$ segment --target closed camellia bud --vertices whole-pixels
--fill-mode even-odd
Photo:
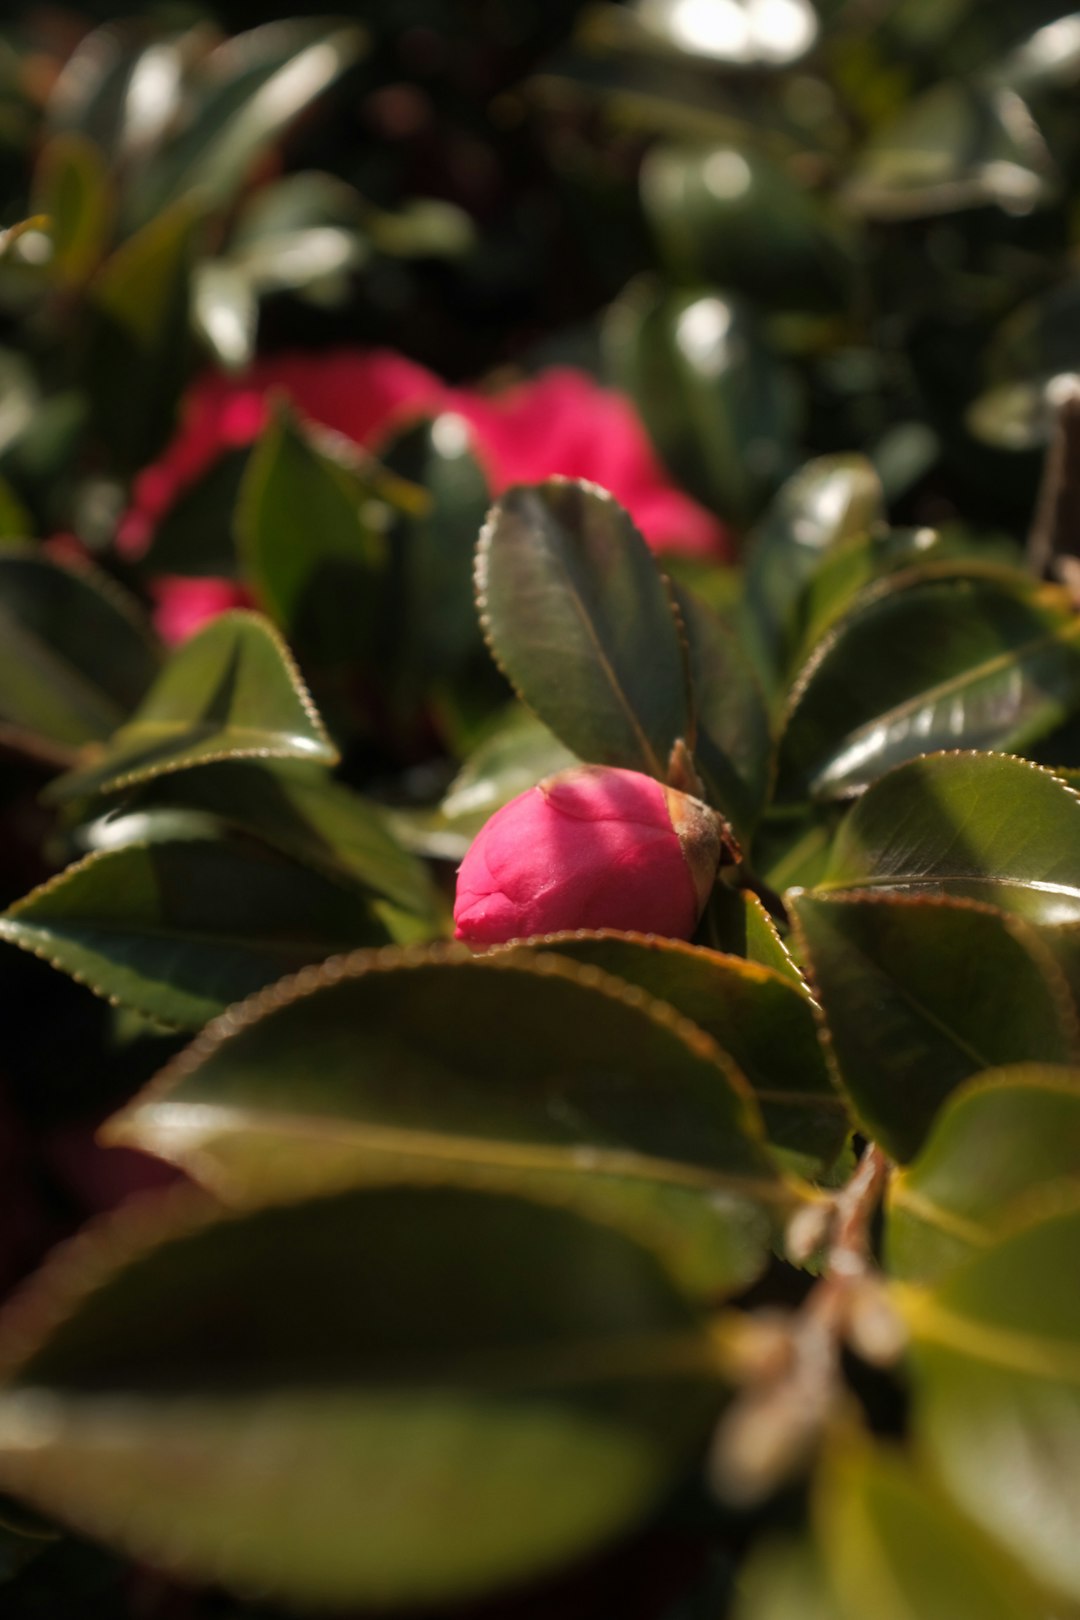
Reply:
[[[634,771],[581,765],[553,775],[501,808],[481,829],[459,870],[455,908],[456,938],[485,945],[564,930],[608,928],[690,938],[713,885],[721,852],[720,824],[714,813],[699,800]]]

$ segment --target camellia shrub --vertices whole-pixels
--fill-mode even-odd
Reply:
[[[0,1615],[9,1620],[288,1620],[324,1613],[648,1620],[1079,1620],[1080,1568],[1080,399],[1075,237],[1080,205],[1080,20],[1053,7],[688,0],[541,7],[386,3],[350,20],[147,17],[101,25],[52,9],[4,26],[0,120],[8,225],[0,243],[0,1167]]]

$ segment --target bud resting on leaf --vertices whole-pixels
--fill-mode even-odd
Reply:
[[[459,870],[455,908],[456,938],[486,945],[563,930],[611,928],[690,938],[714,884],[722,846],[720,818],[700,800],[631,770],[580,765],[552,775],[496,812],[477,835]]]

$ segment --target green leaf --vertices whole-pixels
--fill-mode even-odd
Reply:
[[[1043,1611],[1036,1595],[996,1547],[984,1540],[954,1509],[932,1479],[891,1451],[857,1440],[836,1444],[827,1458],[814,1502],[821,1552],[836,1604],[836,1620],[922,1620],[1032,1620]]]
[[[614,380],[631,395],[664,462],[679,483],[726,518],[742,525],[752,520],[774,488],[792,468],[800,405],[793,380],[764,340],[753,306],[705,289],[658,296],[639,283],[612,307],[603,335]]]
[[[935,753],[898,767],[868,789],[841,823],[818,892],[869,888],[924,895],[945,894],[979,900],[1043,924],[1080,920],[1080,797],[1053,774],[1022,760],[982,752]]]
[[[675,1247],[683,1276],[698,1289],[746,1283],[761,1265],[771,1212],[799,1196],[766,1154],[754,1096],[730,1059],[705,1035],[661,1003],[594,968],[524,952],[477,959],[458,946],[368,953],[299,976],[221,1022],[109,1124],[109,1140],[136,1145],[179,1164],[229,1198],[253,1199],[278,1189],[321,1190],[331,1185],[460,1167],[477,1179],[524,1189],[550,1187],[604,1213],[628,1215]]]
[[[139,702],[158,670],[159,659],[152,633],[135,604],[105,576],[90,566],[60,566],[29,545],[0,544],[0,736],[8,743],[55,756],[54,762],[68,763],[78,746],[107,738]]]
[[[136,843],[89,855],[18,901],[0,916],[0,938],[40,957],[104,997],[173,1027],[196,1029],[229,1005],[289,972],[352,947],[387,943],[389,932],[362,894],[251,841],[183,837]]]
[[[534,949],[555,953],[598,968],[644,990],[704,1030],[735,1062],[756,1093],[769,1142],[789,1166],[802,1174],[816,1174],[833,1163],[848,1133],[847,1112],[827,1070],[808,997],[785,976],[759,964],[672,940],[605,930],[547,935],[529,942]]]
[[[771,775],[773,743],[769,717],[760,683],[748,657],[732,629],[685,586],[674,585],[674,593],[689,649],[690,678],[697,721],[693,760],[704,781],[707,799],[724,814],[744,848],[747,844],[767,795]]]
[[[1049,200],[1054,172],[1046,146],[1025,105],[1014,93],[972,82],[942,81],[903,107],[896,119],[874,134],[857,161],[844,190],[847,203],[871,219],[892,220],[918,218],[995,204],[1009,214],[1023,215]]]
[[[786,670],[805,634],[805,598],[813,581],[831,556],[847,541],[858,541],[883,524],[884,504],[880,481],[870,462],[860,455],[834,455],[810,461],[782,486],[756,529],[748,551],[746,582],[747,607],[765,668],[779,676]]]
[[[74,132],[53,135],[40,151],[34,175],[34,211],[48,217],[52,253],[48,266],[49,273],[65,283],[79,285],[93,271],[105,250],[112,223],[113,207],[112,187],[108,168],[99,147],[85,136]]]
[[[661,1259],[627,1233],[556,1205],[446,1185],[371,1189],[214,1219],[199,1203],[130,1217],[85,1240],[82,1266],[53,1265],[35,1282],[35,1326],[28,1335],[12,1322],[3,1349],[14,1364],[0,1399],[0,1480],[19,1496],[133,1558],[196,1580],[302,1607],[399,1607],[468,1599],[555,1569],[634,1526],[689,1465],[720,1400],[706,1324],[677,1288]]]
[[[473,564],[477,540],[491,501],[487,479],[472,449],[467,423],[451,411],[415,425],[380,448],[380,460],[392,470],[428,493],[426,508],[413,514],[400,512],[394,540],[394,553],[401,594],[401,660],[416,680],[455,676],[474,653],[482,650],[473,589]]]
[[[1074,1603],[1080,1600],[1080,1502],[1075,1487],[1076,1436],[1080,1429],[1080,1292],[1074,1285],[1080,1242],[1080,1209],[1074,1196],[1062,1210],[1013,1234],[951,1274],[933,1291],[909,1290],[901,1294],[913,1338],[916,1437],[923,1452],[960,1509],[1011,1553],[1041,1587],[1055,1590]]]
[[[706,909],[704,925],[708,943],[714,950],[743,957],[749,961],[768,968],[786,978],[805,995],[809,994],[804,980],[780,935],[776,925],[759,898],[753,892],[734,888],[724,881],[715,885]]]
[[[968,1083],[947,1102],[918,1160],[890,1180],[886,1235],[889,1270],[905,1280],[933,1283],[1025,1221],[1028,1211],[1070,1186],[1080,1194],[1080,1071],[1034,1064],[992,1071]]]
[[[265,430],[247,465],[234,518],[240,555],[257,597],[305,661],[321,666],[374,660],[380,598],[378,577],[383,559],[381,541],[363,512],[372,492],[357,475],[322,453],[282,404]]]
[[[846,1620],[829,1585],[818,1549],[810,1542],[777,1542],[768,1538],[752,1550],[744,1568],[733,1613],[733,1620]]]
[[[967,411],[967,426],[976,437],[993,447],[1013,451],[1039,449],[1051,443],[1061,401],[1075,385],[1075,377],[1080,365],[1080,279],[1071,277],[1014,310],[989,341],[981,358],[986,384]]]
[[[385,815],[370,801],[332,778],[324,768],[291,761],[227,760],[172,774],[147,783],[120,802],[106,826],[117,816],[141,817],[145,812],[172,808],[207,812],[224,825],[259,837],[292,857],[361,888],[434,925],[440,911],[432,880],[424,863],[402,849],[389,830]]]
[[[109,793],[194,765],[242,758],[287,759],[333,764],[338,758],[283,642],[264,619],[253,613],[236,611],[221,615],[176,650],[132,718],[81,766],[50,786],[50,796],[58,801],[98,793]]]
[[[193,86],[192,105],[180,131],[136,181],[129,198],[129,210],[135,219],[150,219],[174,201],[195,193],[204,209],[228,203],[262,153],[280,140],[284,128],[364,53],[366,39],[362,29],[321,19],[294,18],[270,22],[223,41],[202,62],[198,83]]]
[[[724,14],[690,12],[676,0],[634,0],[625,18],[620,17],[631,43],[635,36],[631,30],[639,31],[645,49],[651,54],[660,48],[727,68],[745,67],[774,72],[799,60],[816,40],[819,26],[816,12],[809,0],[796,0],[784,11],[782,27],[778,28],[773,18],[750,0],[736,0]],[[608,26],[617,27],[614,18]]]
[[[1080,620],[1064,591],[1023,579],[952,573],[948,577],[925,580],[913,575],[888,583],[860,603],[818,647],[792,690],[779,756],[777,797],[852,797],[897,763],[946,746],[1009,750],[1025,748],[1060,725],[1080,704]]]
[[[689,735],[690,721],[684,654],[667,591],[649,550],[625,512],[607,493],[585,482],[554,478],[536,487],[513,487],[496,503],[480,537],[476,569],[478,604],[492,653],[522,698],[559,740],[586,762],[633,769],[664,780],[673,744]]]
[[[91,280],[87,297],[94,315],[88,348],[86,382],[91,395],[94,425],[129,468],[144,466],[168,438],[174,422],[177,400],[187,376],[190,345],[189,324],[190,281],[200,223],[199,209],[189,200],[182,200],[158,215],[114,251]]]
[[[830,309],[848,301],[853,277],[852,247],[817,198],[791,178],[787,171],[755,151],[730,145],[658,143],[648,151],[641,173],[642,202],[669,269],[682,284],[718,286],[781,309]]]
[[[1039,934],[1020,920],[970,902],[928,896],[856,894],[833,899],[805,893],[790,897],[808,972],[819,1001],[839,1079],[865,1127],[896,1159],[907,1160],[919,1151],[942,1103],[960,1083],[986,1068],[1016,1062],[1068,1063],[1077,1059],[1077,1020],[1063,976]]]

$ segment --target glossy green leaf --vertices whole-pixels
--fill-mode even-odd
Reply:
[[[28,1335],[12,1320],[3,1349],[11,1366],[0,1400],[0,1480],[19,1497],[134,1558],[192,1580],[258,1593],[293,1607],[399,1607],[473,1597],[558,1567],[633,1526],[689,1464],[719,1401],[706,1326],[657,1255],[625,1232],[556,1205],[454,1187],[397,1185],[216,1218],[198,1203],[125,1220],[84,1241],[82,1266],[59,1261],[35,1283],[35,1326]]]
[[[675,584],[674,592],[689,651],[690,678],[696,716],[694,762],[704,782],[708,801],[721,810],[743,845],[747,845],[767,794],[771,773],[773,746],[771,726],[762,688],[748,656],[733,630],[687,587]]]
[[[249,279],[229,263],[211,261],[196,266],[192,280],[192,319],[201,339],[209,348],[216,362],[227,370],[240,371],[251,362],[255,351],[258,319],[258,299]]]
[[[142,564],[149,574],[162,573],[199,577],[209,575],[234,577],[238,569],[234,533],[235,513],[251,451],[247,448],[226,450],[199,476],[183,487],[157,524]]]
[[[758,897],[750,891],[737,889],[724,882],[715,884],[706,909],[703,930],[708,943],[714,950],[746,958],[750,962],[768,968],[786,978],[805,994],[809,994],[806,985],[773,920]]]
[[[177,649],[131,719],[79,767],[54,783],[50,792],[57,800],[119,790],[192,765],[242,758],[287,759],[333,764],[338,758],[285,646],[266,620],[255,614],[239,611],[222,614]]]
[[[793,464],[800,405],[793,381],[765,342],[753,307],[733,297],[702,289],[659,296],[637,283],[612,308],[604,332],[606,352],[615,381],[632,396],[656,446],[677,481],[724,517],[741,525],[751,521]]]
[[[107,738],[138,704],[159,668],[159,657],[150,628],[128,596],[90,566],[76,568],[52,562],[33,546],[8,543],[0,546],[0,737],[11,743],[55,754],[56,762],[66,763],[79,746]]]
[[[67,283],[80,284],[97,265],[105,249],[112,223],[113,205],[112,188],[106,162],[98,146],[82,134],[66,133],[53,136],[41,150],[34,176],[34,204],[36,211],[49,218],[49,237],[52,247],[48,273]]]
[[[848,1131],[847,1113],[826,1066],[809,1000],[787,977],[757,963],[671,940],[611,931],[583,932],[549,935],[531,942],[535,949],[552,952],[602,969],[664,1001],[712,1037],[735,1062],[755,1091],[770,1142],[798,1172],[809,1175],[829,1166],[840,1151]]]
[[[447,412],[416,425],[379,449],[383,464],[427,493],[425,510],[399,514],[393,539],[394,562],[401,594],[401,656],[419,679],[453,676],[481,646],[473,585],[473,566],[477,540],[491,501],[487,478],[475,455],[466,421],[452,412]]]
[[[791,696],[779,757],[777,795],[782,799],[852,797],[896,764],[943,747],[1021,750],[1052,731],[1080,705],[1080,619],[1062,589],[1036,586],[1021,576],[982,577],[979,572],[952,573],[926,581],[908,575],[865,600],[826,637],[801,673]]]
[[[586,762],[628,768],[665,779],[672,746],[691,732],[684,654],[668,594],[647,546],[618,502],[594,485],[555,477],[536,487],[515,486],[496,503],[480,537],[476,568],[477,595],[484,628],[494,656],[522,698],[563,744]]]
[[[422,862],[404,850],[390,833],[385,814],[370,801],[335,779],[323,768],[296,762],[226,760],[158,778],[123,799],[105,825],[106,831],[116,815],[137,818],[149,811],[172,808],[210,813],[220,824],[256,835],[295,858],[358,886],[433,924],[439,909],[431,876]]]
[[[955,79],[941,82],[902,108],[897,117],[872,137],[860,156],[844,191],[849,204],[871,218],[886,220],[914,218],[991,205],[1021,216],[1048,200],[1053,181],[1051,161],[1044,142],[1025,105],[1015,93]]]
[[[860,455],[834,456],[813,459],[789,479],[779,491],[755,531],[748,551],[746,583],[747,606],[765,664],[776,676],[783,673],[805,635],[804,594],[829,557],[846,542],[860,539],[883,526],[884,506],[880,482],[870,462]]]
[[[908,1281],[933,1283],[1022,1223],[1028,1211],[1067,1186],[1080,1193],[1080,1070],[1028,1065],[993,1071],[967,1084],[947,1102],[919,1158],[891,1179],[886,1234],[889,1269]]]
[[[870,888],[925,895],[948,894],[982,901],[1045,924],[1080,920],[1080,797],[1054,775],[1022,760],[992,754],[959,752],[932,754],[899,767],[871,786],[841,822],[818,892]]]
[[[258,598],[301,656],[314,665],[372,661],[379,602],[378,576],[383,548],[363,509],[372,493],[354,473],[324,455],[283,406],[265,431],[247,465],[234,518],[241,556]]]
[[[649,150],[641,174],[642,201],[668,267],[684,285],[712,284],[782,309],[830,309],[849,298],[853,270],[851,247],[819,201],[781,167],[751,149],[733,145],[661,143]]]
[[[233,1002],[291,971],[356,946],[386,943],[390,934],[362,894],[251,841],[189,838],[129,844],[86,857],[12,905],[0,918],[0,938],[48,961],[97,993],[169,1026],[196,1029]]]
[[[1003,1545],[1041,1586],[1056,1590],[1075,1604],[1080,1598],[1080,1501],[1076,1489],[1076,1447],[1080,1424],[1080,1291],[1074,1286],[1080,1243],[1080,1211],[1074,1196],[1063,1209],[1010,1235],[957,1270],[933,1290],[909,1290],[902,1295],[913,1338],[916,1434],[920,1447],[963,1512]]]
[[[361,56],[366,38],[358,27],[322,19],[291,18],[269,22],[221,42],[203,62],[197,84],[193,86],[193,106],[178,134],[134,185],[129,206],[135,218],[148,219],[174,200],[195,193],[204,207],[227,203],[263,151],[278,141],[285,127]]]
[[[951,1505],[932,1479],[894,1452],[859,1440],[838,1443],[827,1458],[815,1504],[821,1552],[841,1620],[933,1620],[960,1620],[961,1616],[982,1620],[1032,1620],[1043,1611],[1036,1594],[998,1549],[979,1535]]]
[[[779,1175],[763,1144],[760,1117],[747,1082],[710,1039],[667,1007],[596,969],[523,952],[477,959],[459,946],[367,953],[300,976],[221,1022],[110,1124],[109,1140],[136,1145],[178,1163],[228,1197],[249,1199],[280,1188],[308,1190],[454,1165],[500,1185],[550,1187],[605,1212],[632,1216],[672,1245],[687,1281],[703,1288],[748,1281],[761,1263],[772,1210],[789,1205],[797,1194]]]
[[[905,1161],[919,1151],[942,1103],[961,1082],[989,1067],[1027,1061],[1067,1063],[1077,1058],[1078,1025],[1064,978],[1038,932],[1021,921],[967,901],[897,894],[850,895],[833,899],[810,893],[790,897],[805,963],[820,1006],[837,1075],[866,1129],[894,1157]]]

